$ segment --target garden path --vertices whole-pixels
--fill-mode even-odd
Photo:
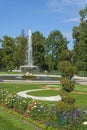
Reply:
[[[34,89],[32,90],[28,90],[20,92],[17,93],[18,96],[26,98],[31,98],[37,100],[50,101],[57,101],[61,100],[61,96],[60,95],[54,96],[45,97],[37,96],[33,96],[26,93],[28,93],[34,91],[38,91],[47,90],[45,89]],[[48,89],[49,91],[49,88]]]
[[[61,89],[59,88],[54,88],[47,86],[43,86],[42,89],[38,89],[28,90],[20,92],[17,93],[18,96],[26,98],[31,98],[37,100],[50,101],[57,101],[61,100],[61,96],[60,95],[54,96],[45,97],[37,96],[33,96],[26,93],[28,93],[34,91],[38,91],[47,90],[45,89],[50,90],[57,90],[57,91]],[[73,92],[71,93],[80,94],[87,94],[87,92]]]

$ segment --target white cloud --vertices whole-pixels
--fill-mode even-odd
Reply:
[[[78,11],[78,9],[82,9],[84,6],[85,8],[86,3],[87,5],[87,0],[77,0],[79,1],[73,0],[46,0],[45,6],[46,5],[44,9],[40,9],[39,11],[39,8],[36,12],[36,10],[33,12],[37,13],[35,12],[42,13],[63,13],[67,12],[66,13],[68,12],[71,13],[69,12],[74,13],[72,11],[73,9],[73,11],[76,10],[76,7],[77,9],[77,13]],[[77,7],[80,7],[78,8]]]
[[[75,1],[77,0],[72,0],[72,3],[75,5],[82,6],[87,4],[87,0],[81,0]]]
[[[53,8],[60,7],[60,9],[62,5],[62,7],[65,6],[74,6],[72,5],[76,6],[74,5],[82,7],[83,6],[87,4],[87,0],[76,0],[78,1],[74,0],[48,0],[48,4],[47,2],[48,7]]]
[[[56,13],[57,12],[63,12],[64,8],[62,5],[64,5],[60,2],[62,1],[56,0],[48,0],[47,4],[47,8],[51,11],[50,12]]]
[[[59,6],[59,4],[58,0],[51,0],[48,2],[48,6],[51,7],[55,7]]]
[[[87,4],[87,0],[76,0],[78,1],[74,0],[62,0],[62,2],[63,2],[67,5],[75,5],[82,6],[86,4]]]
[[[63,21],[68,22],[80,22],[80,21],[79,17],[75,18],[71,18]]]

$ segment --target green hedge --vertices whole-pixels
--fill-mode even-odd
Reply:
[[[79,71],[78,74],[78,76],[85,77],[87,77],[87,71]]]

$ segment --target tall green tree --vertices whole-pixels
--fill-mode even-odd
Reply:
[[[10,37],[6,35],[4,37],[3,35],[2,46],[3,57],[2,60],[3,68],[7,68],[5,69],[10,70],[14,69],[15,66],[14,59],[15,46],[15,42],[14,38]]]
[[[87,71],[87,6],[84,8],[86,9],[80,10],[80,18],[81,20],[79,26],[75,26],[73,29],[73,35],[72,33],[73,36],[74,42],[74,46],[73,53],[74,51],[73,59],[74,63],[77,67],[80,72],[80,70],[83,71]]]
[[[46,54],[45,52],[45,57],[49,70],[53,70],[58,69],[57,67],[61,59],[60,53],[61,55],[62,50],[66,50],[67,48],[68,40],[67,42],[66,38],[64,38],[61,32],[57,30],[54,31],[50,32],[50,35],[49,33],[48,37],[46,41],[45,48]]]
[[[87,6],[86,4],[85,8],[79,11],[80,17],[81,22],[84,22],[82,21],[87,20]]]
[[[45,69],[45,62],[44,55],[45,47],[44,49],[45,37],[38,31],[37,31],[33,33],[32,36],[33,52],[33,64],[38,66],[40,70],[43,69]]]
[[[24,31],[23,29],[21,32],[21,35],[15,38],[16,43],[16,47],[15,58],[15,63],[18,69],[21,65],[24,65],[26,60],[26,52],[28,41],[27,40],[27,36],[25,36]]]
[[[4,66],[2,62],[3,56],[3,51],[1,47],[0,50],[0,70],[3,69],[3,65]]]

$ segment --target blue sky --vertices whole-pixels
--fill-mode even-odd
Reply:
[[[0,0],[0,38],[1,38],[5,35],[11,36],[14,37],[18,36],[21,34],[21,30],[24,29],[26,36],[30,28],[32,31],[32,32],[39,31],[46,37],[49,35],[51,31],[58,30],[62,32],[62,33],[70,42],[68,46],[69,49],[72,49],[73,47],[72,34],[72,30],[73,26],[78,26],[80,21],[79,20],[79,10],[83,9],[87,3],[87,0]]]

